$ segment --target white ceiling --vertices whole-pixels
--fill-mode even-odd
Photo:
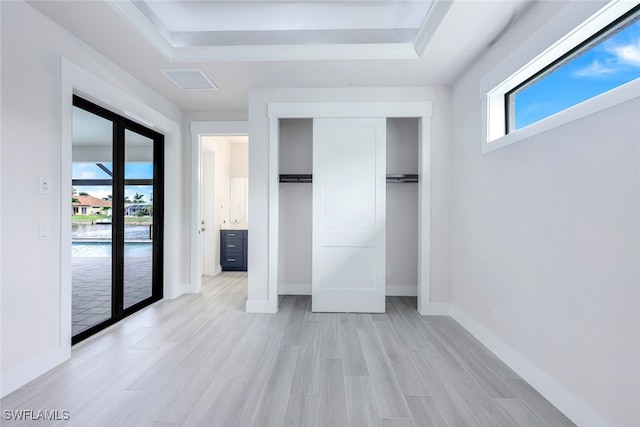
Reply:
[[[406,1],[390,0],[328,2],[301,0],[275,1],[188,1],[106,0],[114,9],[170,61],[229,60],[257,60],[346,59],[354,57],[362,59],[395,58],[415,58],[422,50],[453,0],[416,0]]]
[[[140,10],[148,10],[156,16],[167,30],[172,32],[213,31],[306,30],[371,29],[419,28],[433,0],[404,2],[396,1],[353,1],[331,2],[299,1],[210,1],[206,2],[164,1],[139,1],[133,4]]]
[[[309,0],[279,1],[273,0],[251,1],[118,0],[70,1],[28,1],[34,7],[156,91],[186,111],[205,110],[247,110],[249,88],[329,87],[441,86],[453,84],[464,69],[484,51],[533,4],[535,0],[423,0],[323,1]],[[218,90],[183,90],[165,76],[166,69],[200,69],[217,86]]]

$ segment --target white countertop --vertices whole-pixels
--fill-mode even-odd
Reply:
[[[220,225],[220,229],[223,230],[248,230],[248,223],[246,222],[238,222],[234,223],[225,223]]]

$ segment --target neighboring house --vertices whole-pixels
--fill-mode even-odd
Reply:
[[[149,203],[142,203],[140,204],[130,204],[125,206],[125,215],[128,216],[134,216],[138,215],[139,212],[143,211],[147,211],[153,206]]]
[[[111,214],[112,201],[103,200],[92,196],[74,196],[79,201],[72,203],[74,215],[90,215],[105,214],[102,209],[107,206],[110,209],[106,212],[107,216]]]

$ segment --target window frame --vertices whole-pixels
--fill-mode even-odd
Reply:
[[[579,0],[574,0],[560,9],[531,35],[525,37],[518,48],[513,50],[491,69],[480,79],[479,94],[482,99],[482,119],[481,152],[485,154],[565,124],[633,99],[640,97],[640,80],[636,79],[521,128],[507,133],[507,111],[505,94],[518,86],[604,29],[638,6],[636,2],[617,1],[583,2]]]
[[[634,7],[562,55],[504,94],[505,114],[505,136],[521,129],[515,129],[515,94],[522,89],[552,73],[556,69],[561,67],[568,63],[582,53],[586,52],[599,43],[631,23],[640,17],[640,3]],[[572,107],[571,106],[553,114],[556,114]],[[603,94],[616,88],[613,88],[601,93]],[[587,102],[592,97],[581,102]],[[545,117],[533,123],[547,118]]]

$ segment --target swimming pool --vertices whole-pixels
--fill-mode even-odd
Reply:
[[[75,223],[72,223],[72,239],[111,239],[112,235],[112,228],[110,224]],[[125,239],[150,239],[151,235],[150,225],[139,225],[125,224],[124,231],[124,235]]]
[[[111,257],[112,245],[110,241],[100,242],[93,241],[89,242],[82,242],[74,241],[72,244],[72,257]],[[124,249],[124,253],[125,257],[150,257],[152,254],[152,242],[125,242]]]

